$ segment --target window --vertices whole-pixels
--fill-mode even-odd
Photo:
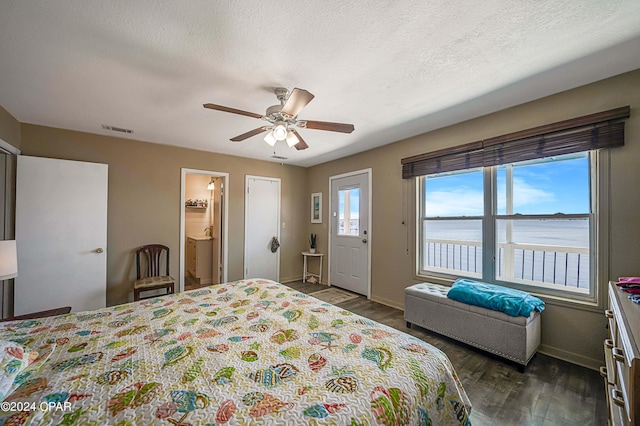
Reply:
[[[484,205],[483,176],[482,168],[472,170],[431,175],[421,178],[422,211],[421,250],[421,263],[420,270],[445,273],[452,273],[482,279],[482,245]]]
[[[595,238],[594,205],[595,154],[584,152],[509,164],[421,176],[419,180],[419,275],[441,274],[469,277],[497,283],[514,283],[525,286],[534,286],[539,291],[549,290],[588,295],[593,294],[593,250]]]
[[[630,115],[630,107],[626,106],[557,122],[408,157],[401,159],[403,179],[418,178],[419,185],[417,237],[418,243],[417,273],[421,275],[445,274],[449,277],[466,276],[517,287],[535,287],[536,291],[589,302],[598,302],[597,282],[607,280],[609,256],[606,240],[597,241],[597,234],[606,235],[608,223],[608,153],[609,149],[624,146],[626,120]],[[596,206],[605,206],[596,216]]]
[[[338,235],[347,235],[358,236],[360,235],[359,224],[359,201],[360,189],[357,185],[353,187],[343,188],[338,189],[339,203],[339,214]]]

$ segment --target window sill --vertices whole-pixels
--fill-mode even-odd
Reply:
[[[533,295],[543,300],[546,304],[563,307],[598,313],[602,313],[604,308],[597,301],[589,300],[583,300],[571,299],[566,297],[530,292]]]

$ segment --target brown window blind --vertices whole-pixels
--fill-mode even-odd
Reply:
[[[612,110],[579,117],[475,142],[401,159],[403,179],[407,179],[418,176],[465,169],[505,164],[534,159],[624,145],[624,120],[630,116],[630,107],[626,106]]]

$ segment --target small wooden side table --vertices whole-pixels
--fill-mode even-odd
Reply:
[[[318,279],[318,283],[321,283],[322,272],[323,266],[323,258],[324,254],[316,252],[317,253],[312,253],[308,251],[304,251],[300,254],[302,254],[304,259],[303,274],[303,282],[307,282],[306,281],[308,277],[315,277]],[[308,272],[308,257],[319,257],[319,270],[318,274]]]

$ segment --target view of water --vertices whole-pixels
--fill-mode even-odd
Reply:
[[[553,219],[551,220],[513,220],[513,242],[525,244],[534,244],[577,247],[589,247],[589,224],[587,219],[579,219],[565,220]],[[426,227],[427,239],[454,239],[476,241],[482,241],[482,220],[436,220],[427,222]],[[497,223],[498,227],[497,232],[498,242],[506,242],[506,221],[502,220]]]
[[[513,220],[512,243],[545,246],[535,250],[516,246],[512,256],[508,258],[502,246],[497,253],[497,272],[499,279],[510,279],[503,276],[505,262],[512,265],[513,278],[586,289],[589,285],[589,253],[572,248],[589,249],[589,224],[587,219],[565,220],[548,220]],[[431,242],[423,254],[425,265],[455,271],[466,271],[482,273],[482,246],[468,243],[455,244],[452,240],[478,242],[482,240],[481,220],[461,220],[449,221],[438,220],[426,222],[426,237],[430,240],[450,240],[449,244]],[[497,237],[500,244],[506,242],[506,221],[498,221]]]

